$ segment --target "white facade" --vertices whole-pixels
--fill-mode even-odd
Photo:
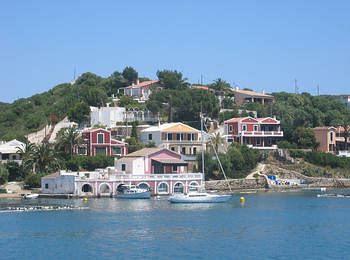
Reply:
[[[121,122],[125,121],[125,113],[126,109],[123,107],[104,107],[100,108],[94,107],[90,107],[91,112],[90,114],[91,126],[93,126],[97,124],[101,124],[106,126],[109,127],[115,126],[117,122]]]
[[[15,139],[14,140],[4,143],[0,145],[0,160],[1,162],[14,161],[18,163],[20,163],[22,162],[20,156],[20,154],[18,154],[18,150],[21,149],[25,150],[25,144]]]

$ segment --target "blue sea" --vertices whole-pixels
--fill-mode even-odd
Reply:
[[[350,259],[350,198],[317,198],[317,192],[293,191],[295,192],[260,192],[253,194],[234,194],[232,201],[224,204],[170,204],[165,198],[146,200],[120,200],[113,198],[103,198],[89,199],[86,203],[80,199],[62,200],[40,199],[38,204],[60,204],[76,206],[88,206],[89,210],[38,212],[12,212],[0,213],[0,259],[207,259]],[[23,204],[23,200],[0,200],[0,207]],[[245,196],[246,202],[242,206],[239,201],[240,196]]]

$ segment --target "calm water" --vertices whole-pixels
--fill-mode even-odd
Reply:
[[[317,198],[315,192],[292,192],[284,193],[262,192],[255,194],[244,194],[246,202],[243,208],[239,202],[240,195],[234,196],[232,202],[223,204],[205,204],[189,205],[171,204],[166,200],[139,200],[131,201],[112,199],[90,199],[86,204],[81,200],[40,200],[40,203],[57,203],[81,206],[88,205],[90,209],[83,211],[0,213],[0,259],[169,259],[333,259],[350,259],[350,198]],[[0,200],[0,206],[24,202]]]

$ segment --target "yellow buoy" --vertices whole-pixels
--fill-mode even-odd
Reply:
[[[89,200],[86,198],[84,198],[84,202],[87,202]]]
[[[240,203],[243,203],[241,204],[245,203],[245,198],[244,197],[240,197]]]

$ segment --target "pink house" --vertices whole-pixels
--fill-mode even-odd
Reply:
[[[75,147],[75,153],[83,155],[91,156],[102,155],[109,155],[107,156],[116,155],[123,156],[128,154],[128,144],[124,142],[111,138],[111,131],[104,129],[101,128],[97,129],[92,129],[86,130],[82,132],[82,138],[85,142]]]
[[[278,149],[276,144],[283,136],[283,131],[281,131],[280,123],[277,119],[269,117],[263,118],[242,117],[238,118],[233,118],[224,122],[225,129],[225,135],[227,142],[236,142],[250,146],[256,149]]]
[[[181,155],[165,148],[145,148],[130,154],[120,159],[115,159],[115,174],[118,176],[127,176],[131,183],[140,187],[150,188],[153,195],[158,194],[170,194],[178,192],[186,192],[189,186],[194,187],[198,187],[202,185],[202,173],[187,173],[188,163],[181,159]]]

